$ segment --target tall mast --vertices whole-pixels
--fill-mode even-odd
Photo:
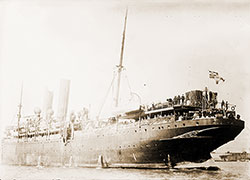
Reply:
[[[118,71],[118,78],[117,87],[116,98],[115,107],[118,107],[119,98],[120,84],[121,76],[121,72],[123,68],[123,64],[122,66],[123,60],[124,47],[125,39],[125,34],[126,30],[127,18],[128,9],[126,9],[126,13],[125,18],[124,27],[122,40],[121,53],[120,58],[120,62],[118,66],[117,65]]]
[[[18,116],[17,114],[18,120],[18,138],[19,140],[20,130],[20,125],[21,113],[22,103],[23,89],[23,84],[22,82],[21,88],[20,101],[18,107]]]

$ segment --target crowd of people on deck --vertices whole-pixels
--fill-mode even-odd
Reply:
[[[181,95],[174,96],[173,98],[169,98],[164,102],[157,103],[153,103],[150,105],[146,105],[140,106],[140,110],[146,111],[153,111],[154,114],[154,110],[179,106],[191,106],[200,109],[192,112],[176,112],[175,115],[175,119],[178,120],[189,119],[193,119],[205,117],[208,117],[223,116],[231,118],[235,117],[235,106],[231,105],[229,105],[228,101],[223,100],[219,103],[218,104],[217,97],[217,93],[215,92],[204,90],[206,91],[200,91],[196,90],[198,91],[191,91]],[[220,107],[216,106],[220,103]],[[163,116],[160,114],[156,116]]]
[[[143,110],[147,111],[154,110],[158,109],[171,107],[181,105],[195,106],[205,108],[216,108],[217,104],[218,104],[217,97],[217,93],[209,91],[200,91],[196,90],[198,91],[191,91],[184,94],[175,96],[172,98],[167,98],[165,102],[153,103],[150,105],[144,105],[140,106],[140,109]],[[226,108],[228,108],[228,102],[226,101],[227,102],[222,101],[222,106]]]

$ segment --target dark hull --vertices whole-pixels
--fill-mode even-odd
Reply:
[[[167,122],[156,124],[141,124],[133,125],[121,128],[117,127],[112,129],[101,128],[92,132],[88,132],[75,135],[74,139],[69,142],[65,145],[61,139],[55,140],[48,140],[44,139],[37,141],[28,139],[17,142],[5,139],[2,143],[2,162],[6,164],[31,165],[59,166],[64,165],[87,166],[98,166],[102,165],[115,166],[135,166],[153,164],[174,164],[185,161],[196,162],[202,162],[211,159],[210,152],[224,144],[232,140],[241,132],[244,127],[244,122],[240,120],[218,119],[210,118],[204,119],[188,120],[176,122]]]

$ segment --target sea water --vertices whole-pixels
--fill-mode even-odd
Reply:
[[[236,180],[234,179],[245,180],[250,179],[250,162],[215,162],[211,165],[214,167],[218,167],[220,170],[206,170],[197,164],[195,165],[190,165],[180,166],[176,168],[172,169],[141,169],[107,168],[93,168],[71,167],[54,167],[32,166],[17,166],[1,165],[0,178],[2,180],[62,180],[97,179],[134,179],[162,179],[175,180],[173,179],[181,180],[185,179],[190,180],[201,179]]]

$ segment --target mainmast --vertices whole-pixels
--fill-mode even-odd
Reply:
[[[18,120],[18,138],[19,140],[20,132],[20,125],[21,113],[22,103],[23,89],[23,84],[22,82],[21,88],[20,101],[18,107],[18,116],[17,114]]]
[[[117,85],[116,98],[115,107],[118,107],[119,97],[120,86],[121,76],[121,72],[123,68],[123,64],[122,66],[123,60],[124,47],[125,39],[125,34],[126,30],[127,18],[128,9],[126,9],[126,13],[125,18],[124,27],[122,40],[121,53],[120,58],[120,62],[118,66],[117,65],[118,71],[118,80]]]

